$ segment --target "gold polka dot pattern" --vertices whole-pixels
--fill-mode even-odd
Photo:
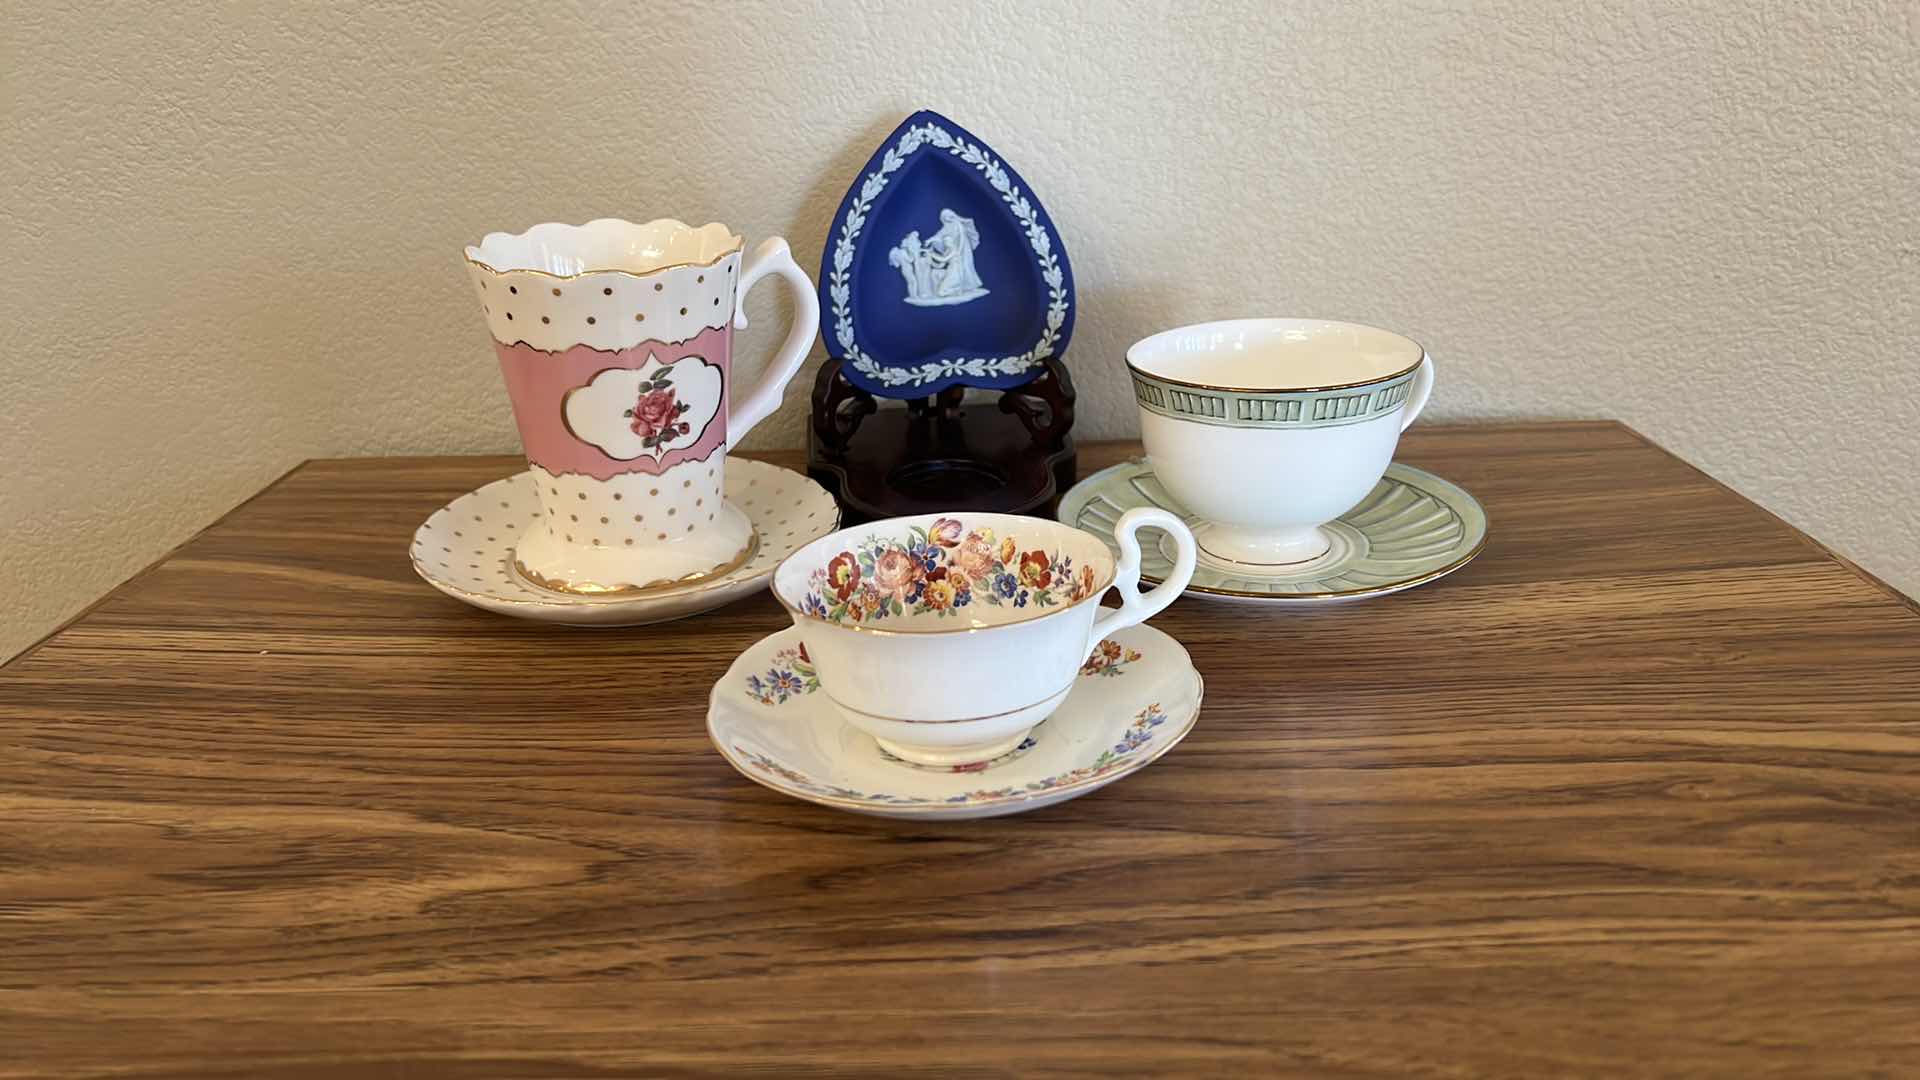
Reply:
[[[801,546],[838,528],[841,513],[829,494],[800,473],[748,459],[729,456],[725,476],[725,499],[751,519],[757,538],[757,550],[744,564],[726,574],[679,589],[634,596],[600,598],[557,594],[525,582],[512,568],[512,555],[519,528],[549,528],[539,509],[535,477],[531,470],[490,484],[436,511],[416,532],[410,552],[414,568],[427,582],[448,595],[487,610],[546,621],[591,625],[637,625],[695,614],[764,588],[778,562]],[[637,542],[655,542],[667,535],[636,520],[617,519],[579,540],[626,547]],[[489,535],[477,527],[487,516],[510,523]]]
[[[707,266],[691,265],[666,268],[644,275],[611,272],[587,273],[575,279],[577,286],[543,288],[552,278],[530,271],[496,272],[468,263],[469,274],[482,301],[484,317],[495,340],[509,345],[521,342],[543,351],[559,352],[580,344],[605,351],[631,348],[649,341],[680,343],[709,328],[723,327],[733,315],[740,252],[735,250]]]

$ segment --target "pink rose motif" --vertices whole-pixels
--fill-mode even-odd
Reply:
[[[938,518],[929,529],[929,539],[942,548],[953,548],[961,543],[962,526],[960,522],[950,518]]]
[[[632,430],[643,437],[657,437],[670,426],[670,422],[678,413],[675,389],[669,386],[663,389],[652,389],[640,396],[632,412]]]
[[[955,563],[967,577],[976,581],[983,581],[995,570],[998,561],[991,536],[975,532],[962,541],[954,557]]]
[[[890,594],[897,599],[903,599],[922,575],[922,564],[899,548],[891,548],[880,555],[875,561],[874,580],[879,589]]]

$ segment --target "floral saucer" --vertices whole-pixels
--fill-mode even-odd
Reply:
[[[760,784],[798,799],[859,813],[912,820],[957,820],[1005,815],[1052,805],[1085,794],[1149,765],[1185,737],[1197,718],[1204,685],[1185,650],[1169,636],[1148,626],[1134,626],[1105,639],[1084,664],[1068,699],[1021,744],[995,760],[954,770],[913,765],[885,753],[870,736],[846,724],[822,694],[796,627],[763,639],[739,656],[709,697],[708,730],[714,745],[735,769]]]
[[[839,507],[825,490],[800,473],[750,459],[728,456],[724,473],[725,499],[751,519],[758,547],[745,563],[726,573],[676,588],[664,588],[635,595],[588,596],[557,593],[524,580],[513,567],[513,549],[521,530],[539,520],[540,506],[531,471],[494,482],[458,498],[429,517],[416,532],[409,554],[414,568],[434,589],[482,609],[522,618],[573,625],[632,626],[666,621],[709,610],[764,588],[780,561],[803,545],[838,528]]]
[[[1487,522],[1482,506],[1466,490],[1426,471],[1395,462],[1362,502],[1324,527],[1334,540],[1333,548],[1319,558],[1254,574],[1243,564],[1214,563],[1203,551],[1185,593],[1245,603],[1292,605],[1343,601],[1385,594],[1424,584],[1457,570],[1478,555],[1485,543]],[[1199,533],[1206,521],[1174,502],[1157,480],[1149,461],[1131,461],[1104,469],[1081,481],[1061,498],[1057,515],[1060,521],[1098,535],[1113,548],[1113,526],[1120,516],[1134,507],[1153,506],[1169,509]],[[1158,582],[1171,568],[1171,558],[1150,548],[1142,554],[1141,579]]]

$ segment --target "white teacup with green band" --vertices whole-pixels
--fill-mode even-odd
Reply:
[[[1306,562],[1328,553],[1332,538],[1321,527],[1365,499],[1391,462],[1400,433],[1417,418],[1433,390],[1433,363],[1419,344],[1393,332],[1351,323],[1303,318],[1265,318],[1202,323],[1161,332],[1134,343],[1125,356],[1141,412],[1143,442],[1157,479],[1175,501],[1202,519],[1193,529],[1203,559],[1220,565],[1253,569]]]

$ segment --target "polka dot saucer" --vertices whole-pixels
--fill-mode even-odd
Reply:
[[[757,551],[741,566],[717,577],[637,595],[577,596],[546,590],[525,580],[513,567],[513,550],[522,529],[540,521],[540,505],[531,471],[499,480],[460,497],[434,513],[416,531],[409,554],[414,568],[426,582],[447,595],[485,610],[532,620],[583,626],[634,626],[671,620],[710,610],[764,588],[780,561],[803,545],[839,528],[840,512],[832,496],[802,473],[731,455],[726,460],[725,499],[751,519],[759,541]]]

